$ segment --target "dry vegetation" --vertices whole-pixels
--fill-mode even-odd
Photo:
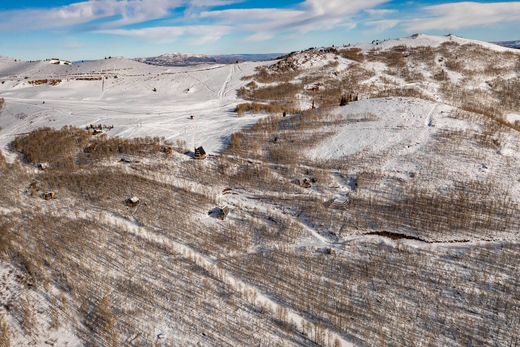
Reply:
[[[289,101],[292,109],[305,108],[294,103],[304,100],[316,107],[339,106],[343,96],[354,95],[361,99],[394,96],[403,96],[433,99],[432,94],[439,94],[443,101],[471,112],[480,113],[507,125],[503,118],[504,114],[520,109],[520,99],[516,96],[520,93],[519,74],[520,59],[517,54],[489,50],[473,44],[462,45],[449,41],[437,47],[415,47],[397,46],[387,50],[375,50],[365,53],[357,48],[312,49],[302,52],[289,54],[272,66],[260,68],[256,75],[247,77],[253,81],[239,91],[239,96],[255,102],[257,106],[248,109],[276,113],[280,111],[280,101]],[[332,71],[338,66],[338,61],[315,71],[302,71],[298,66],[299,60],[324,57],[324,54],[333,54],[337,57],[348,59],[351,63],[342,73]],[[377,75],[367,64],[383,64],[387,68],[382,75]],[[247,107],[243,104],[236,112],[243,112]],[[277,103],[272,107],[257,107],[271,103]],[[295,94],[304,97],[296,101]],[[460,81],[453,80],[458,73]],[[414,84],[404,87],[406,83]]]
[[[365,58],[362,50],[358,48],[351,48],[349,49],[343,49],[339,51],[339,54],[343,57],[350,60],[355,61],[359,63],[363,63],[365,60]]]
[[[402,346],[519,345],[520,285],[517,273],[520,206],[511,191],[511,180],[517,177],[519,164],[510,157],[492,163],[498,167],[483,178],[467,177],[452,167],[486,166],[488,158],[503,150],[507,142],[517,149],[517,132],[500,117],[505,108],[517,109],[517,80],[495,79],[484,100],[452,86],[448,70],[471,76],[461,62],[478,53],[475,48],[446,44],[437,49],[397,47],[389,52],[374,52],[364,55],[357,49],[336,49],[340,56],[354,61],[337,79],[317,73],[295,79],[301,73],[283,60],[272,69],[262,69],[240,93],[242,97],[255,102],[239,105],[236,112],[274,112],[251,127],[231,135],[229,147],[222,155],[200,161],[166,150],[172,146],[159,137],[130,140],[93,135],[77,128],[42,129],[17,137],[11,145],[24,161],[8,164],[0,151],[0,262],[18,275],[4,290],[18,293],[5,302],[9,309],[0,311],[0,345],[29,344],[61,327],[71,331],[85,345],[117,346],[122,345],[302,346],[340,346],[338,336],[359,345],[398,345]],[[462,95],[461,107],[474,112],[458,111],[449,116],[473,124],[476,128],[438,130],[414,156],[398,158],[405,163],[413,162],[415,170],[401,172],[385,171],[389,153],[358,153],[342,160],[314,161],[302,156],[304,150],[317,144],[349,121],[328,111],[328,107],[359,98],[400,95],[428,98],[421,87],[400,88],[392,78],[407,80],[418,78],[411,63],[429,66],[435,81],[443,82],[441,91],[454,99]],[[377,74],[362,65],[362,61],[387,65],[383,87],[365,83]],[[301,112],[292,100],[298,93],[314,101],[317,108]],[[485,58],[500,60],[483,68],[484,73],[501,74],[499,62],[509,62],[512,58],[506,54]],[[231,214],[223,222],[207,215],[215,207],[229,206]],[[353,186],[345,202],[334,201],[339,184]],[[57,191],[57,199],[46,201],[33,192]],[[28,164],[51,163],[51,170],[35,171]],[[134,195],[142,202],[135,208],[127,207],[124,201]],[[124,163],[119,160],[122,154],[137,157],[141,162]],[[354,122],[371,122],[379,115],[367,114]],[[493,106],[484,104],[491,97],[504,103]],[[438,65],[441,54],[446,65]],[[269,299],[259,300],[260,292]]]
[[[67,127],[60,130],[56,130],[49,128],[45,128],[39,129],[31,133],[17,137],[11,144],[12,149],[23,154],[24,158],[30,163],[36,164],[45,162],[54,165],[62,167],[66,166],[70,168],[75,166],[76,158],[81,150],[81,147],[85,146],[88,141],[89,136],[87,132],[76,128]]]
[[[273,114],[277,113],[280,114],[286,112],[294,113],[299,111],[291,102],[285,103],[269,102],[271,103],[259,103],[254,102],[250,103],[242,103],[236,106],[235,111],[240,117],[246,113],[269,113]]]
[[[61,80],[57,79],[43,79],[41,80],[34,80],[28,81],[28,83],[36,86],[43,85],[48,85],[55,86],[61,83]]]
[[[25,135],[17,137],[11,144],[12,149],[22,154],[24,159],[31,164],[47,163],[53,168],[65,168],[69,170],[86,165],[91,161],[106,159],[116,155],[158,155],[162,152],[167,152],[165,148],[171,148],[170,144],[159,138],[147,138],[125,139],[103,135],[94,136],[89,131],[71,127],[65,127],[59,130],[48,128],[42,128]]]
[[[29,161],[85,155],[88,160],[74,169],[58,165],[52,170],[28,174],[20,164],[8,164],[0,156],[0,167],[8,184],[0,188],[0,199],[9,206],[19,206],[21,211],[8,214],[0,225],[2,262],[14,265],[26,284],[21,300],[6,314],[24,318],[8,328],[11,336],[39,337],[41,325],[65,326],[86,344],[119,346],[132,337],[135,344],[149,345],[158,339],[155,321],[166,319],[180,344],[247,345],[267,342],[276,345],[336,345],[340,342],[329,337],[330,330],[358,344],[396,344],[411,345],[435,343],[446,345],[500,341],[506,344],[517,343],[515,320],[518,282],[511,273],[517,251],[516,242],[491,241],[489,235],[514,234],[518,227],[519,207],[506,197],[495,182],[459,182],[447,193],[418,189],[426,176],[407,182],[371,169],[355,173],[358,188],[346,206],[325,205],[323,201],[332,191],[337,177],[349,178],[354,167],[363,167],[363,161],[376,165],[380,159],[367,158],[318,163],[303,159],[295,149],[306,148],[330,133],[343,121],[323,110],[267,117],[250,128],[233,135],[229,150],[222,156],[203,162],[186,159],[177,154],[167,160],[160,153],[160,144],[152,139],[120,140],[95,137],[73,127],[56,130],[42,129],[15,139],[13,144]],[[439,133],[430,151],[457,157],[469,154],[453,151],[466,141],[481,145],[475,151],[494,150],[509,129],[480,117],[463,113],[455,116],[489,124],[482,133]],[[255,300],[257,293],[238,289],[228,283],[223,271],[234,278],[241,278],[283,305],[271,309]],[[331,241],[334,252],[298,244],[311,236],[309,227]],[[207,211],[223,202],[231,208],[230,218],[222,222],[207,217]],[[117,163],[120,152],[129,152],[154,161],[129,166]],[[58,192],[58,199],[48,203],[25,190],[33,180],[37,190]],[[45,318],[33,308],[37,296],[55,313]],[[84,148],[97,145],[103,162],[89,158]],[[422,244],[443,243],[434,249],[400,243],[409,237]],[[296,326],[289,318],[288,309],[306,318],[304,326]],[[464,242],[470,239],[488,240],[483,245],[451,246],[449,242]],[[143,203],[137,208],[125,207],[124,200],[135,194]],[[446,174],[433,161],[424,171],[438,176]],[[62,150],[50,156],[36,148],[36,144]],[[215,268],[200,261],[200,254],[216,258]],[[313,181],[311,190],[294,183],[295,178]],[[498,278],[503,279],[495,291],[486,290]],[[365,235],[357,241],[344,241]],[[254,325],[263,332],[255,334]]]

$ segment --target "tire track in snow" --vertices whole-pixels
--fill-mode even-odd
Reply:
[[[227,88],[232,79],[232,77],[235,71],[235,66],[233,65],[231,65],[229,74],[228,75],[221,88],[218,93],[219,100],[222,101],[226,93]]]
[[[246,208],[252,211],[261,207],[263,207],[265,211],[277,216],[278,218],[285,219],[289,216],[258,202],[260,201],[254,199],[254,196],[249,196],[245,194],[241,194],[242,199],[234,199],[229,194],[228,196],[222,195],[220,190],[203,185],[197,183],[180,177],[174,177],[164,174],[152,172],[141,173],[132,171],[126,167],[123,169],[127,172],[159,183],[168,184],[174,187],[192,192],[206,197],[211,200],[215,200],[218,204],[227,203],[242,209]],[[296,218],[290,218],[291,222],[296,223],[315,238],[317,242],[317,246],[322,246],[333,245],[333,242],[320,234],[314,229]],[[291,195],[286,195],[286,197],[291,197]]]
[[[433,115],[438,105],[439,104],[435,103],[434,104],[432,108],[428,114],[426,118],[426,124],[424,124],[428,127],[432,127],[433,125]]]
[[[265,212],[274,216],[281,219],[285,219],[289,218],[290,221],[298,225],[315,239],[316,239],[316,246],[321,247],[325,246],[332,245],[331,241],[317,232],[316,230],[302,222],[296,218],[292,218],[287,215],[261,203],[257,200],[253,200],[253,198],[249,196],[245,195],[240,195],[244,198],[240,199],[236,199],[231,195],[224,196],[222,195],[219,200],[224,200],[228,203],[241,209],[245,209],[246,208],[252,211],[262,208]]]

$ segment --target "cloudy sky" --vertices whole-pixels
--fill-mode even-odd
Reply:
[[[457,2],[441,0],[417,1],[374,0],[113,0],[0,0],[0,55],[28,59],[38,59],[56,56],[74,60],[98,58],[111,55],[133,57],[152,56],[167,52],[188,52],[214,54],[227,53],[255,53],[284,52],[311,47],[405,36],[415,33],[444,34],[453,33],[465,37],[490,41],[520,39],[520,1],[489,1]]]

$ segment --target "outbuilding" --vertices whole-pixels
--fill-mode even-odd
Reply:
[[[207,154],[202,146],[195,148],[194,155],[194,159],[201,160],[205,159],[207,155]]]

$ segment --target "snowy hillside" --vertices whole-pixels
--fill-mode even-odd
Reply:
[[[404,46],[412,48],[419,47],[438,47],[443,44],[448,43],[455,43],[461,45],[474,44],[490,50],[501,52],[515,51],[505,47],[495,44],[482,41],[467,39],[453,35],[437,36],[422,34],[415,34],[411,36],[397,39],[381,40],[376,40],[368,43],[355,44],[351,46],[361,48],[365,51],[369,51],[375,49],[384,50],[399,46]]]
[[[0,303],[0,346],[16,346],[451,346],[513,346],[518,344],[520,293],[518,270],[520,256],[520,51],[453,36],[418,36],[361,44],[307,49],[265,62],[218,63],[199,57],[171,54],[141,62],[117,57],[68,65],[0,59]]]
[[[233,64],[237,62],[258,61],[267,61],[275,59],[283,54],[274,53],[276,54],[246,54],[224,55],[207,55],[183,53],[171,53],[165,54],[156,57],[140,58],[136,59],[136,60],[147,64],[165,66],[184,66],[206,64]]]
[[[506,41],[496,42],[496,44],[502,46],[510,48],[519,49],[520,49],[520,40],[516,40],[514,41]]]
[[[16,135],[44,126],[62,127],[69,124],[80,127],[101,123],[115,126],[109,135],[132,136],[163,136],[172,141],[185,141],[189,147],[202,145],[212,152],[223,148],[225,138],[241,127],[252,124],[256,117],[237,118],[232,111],[237,103],[236,90],[246,83],[240,78],[251,73],[262,63],[248,63],[177,68],[157,67],[125,59],[107,59],[66,66],[37,62],[33,63],[17,62],[0,63],[0,94],[6,101],[0,133],[0,144],[5,147]]]

